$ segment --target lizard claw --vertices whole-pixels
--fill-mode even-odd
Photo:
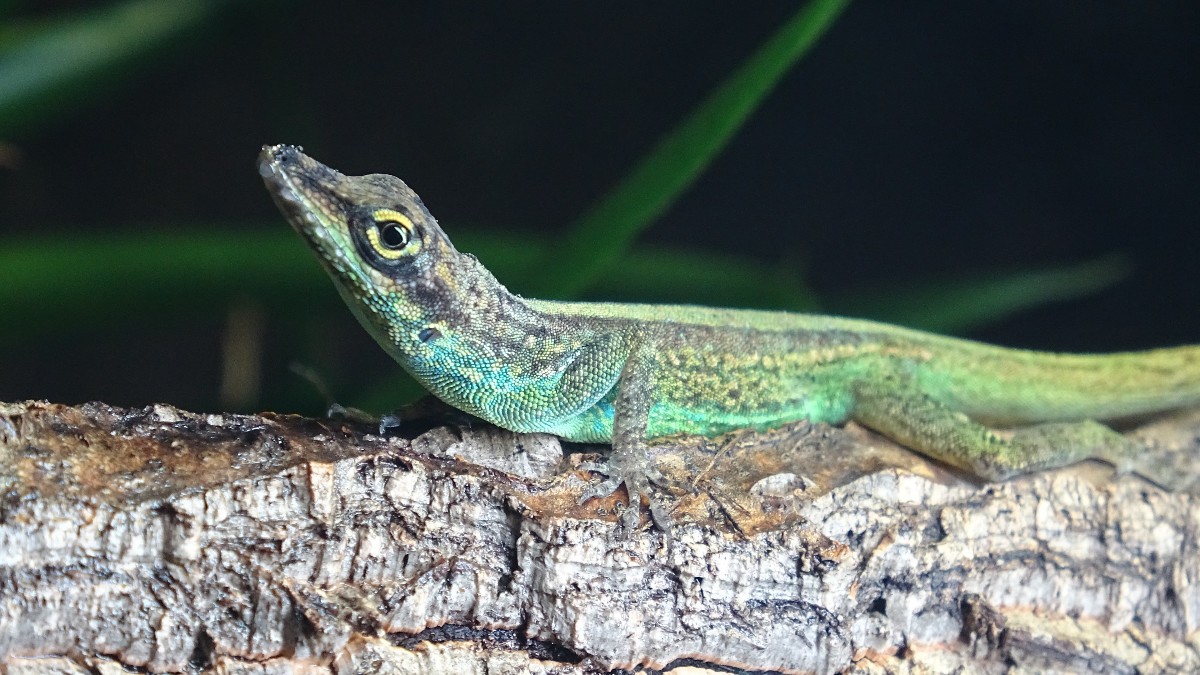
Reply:
[[[581,495],[577,503],[582,504],[594,498],[608,496],[624,485],[629,497],[629,502],[619,515],[618,528],[623,533],[632,532],[639,524],[642,498],[646,498],[652,521],[663,532],[670,533],[670,519],[667,512],[651,492],[651,485],[668,486],[671,482],[657,470],[643,453],[614,452],[606,462],[582,462],[579,468],[606,476],[604,480],[588,488]]]
[[[623,482],[620,478],[612,477],[608,477],[602,481],[584,490],[580,496],[577,503],[582,504],[592,499],[597,498],[606,497],[619,489]],[[604,473],[593,468],[582,465],[579,468],[589,471]]]
[[[399,428],[402,424],[402,416],[397,412],[393,412],[382,415],[379,419],[378,428],[379,436],[386,436],[389,430]]]

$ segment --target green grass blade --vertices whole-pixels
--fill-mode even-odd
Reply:
[[[694,111],[663,138],[649,154],[609,194],[577,220],[564,242],[541,267],[543,282],[535,291],[540,294],[572,298],[591,286],[597,278],[619,260],[635,236],[674,201],[714,159],[789,68],[812,47],[845,8],[850,0],[811,0],[786,23]]]
[[[129,65],[145,61],[150,51],[173,44],[186,30],[193,28],[224,3],[216,0],[127,0],[101,9],[29,26],[27,30],[9,30],[0,44],[0,137],[8,138],[40,125],[87,100],[80,92],[101,90],[104,83],[129,77]]]
[[[958,280],[945,280],[911,286],[907,289],[870,290],[830,300],[828,306],[836,313],[879,320],[941,333],[961,333],[977,326],[996,321],[1026,309],[1086,296],[1111,287],[1126,277],[1133,267],[1123,255],[1111,255],[1079,264],[1035,270],[1001,272]]]

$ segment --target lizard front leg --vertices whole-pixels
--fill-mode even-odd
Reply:
[[[670,525],[666,515],[650,493],[650,483],[664,484],[665,479],[651,462],[646,438],[650,412],[653,402],[655,364],[651,350],[643,343],[634,348],[623,367],[618,382],[618,389],[614,404],[612,451],[605,463],[586,463],[583,468],[607,475],[607,479],[585,491],[580,498],[580,503],[595,497],[608,496],[624,483],[629,497],[629,506],[621,515],[619,525],[623,531],[629,532],[637,525],[642,495],[647,498],[652,519],[659,528],[666,531]]]

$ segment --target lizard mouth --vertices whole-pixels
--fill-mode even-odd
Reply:
[[[355,258],[352,237],[348,227],[348,214],[344,201],[333,190],[346,176],[304,154],[299,146],[287,145],[263,146],[258,161],[258,170],[273,199],[294,229],[303,236],[335,278],[364,290],[371,288],[370,280],[364,277],[362,268]]]

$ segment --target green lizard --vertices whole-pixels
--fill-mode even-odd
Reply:
[[[908,447],[987,480],[1000,480],[1037,469],[1061,466],[1095,456],[1127,470],[1140,448],[1127,438],[1096,421],[1200,404],[1200,345],[1107,355],[1072,355],[1009,349],[861,320],[789,313],[680,306],[561,302],[527,299],[511,294],[471,255],[458,252],[416,194],[402,180],[388,175],[346,176],[316,161],[291,145],[263,147],[258,168],[277,205],[316,253],[354,314],[383,348],[431,392],[450,405],[511,431],[552,433],[570,441],[613,443],[604,480],[583,498],[611,493],[624,482],[634,506],[657,475],[647,458],[647,440],[682,432],[711,436],[739,428],[765,429],[801,419],[838,424],[853,420]]]

